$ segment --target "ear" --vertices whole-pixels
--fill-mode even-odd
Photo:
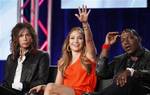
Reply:
[[[142,38],[140,37],[138,37],[138,41],[141,43],[142,42]]]

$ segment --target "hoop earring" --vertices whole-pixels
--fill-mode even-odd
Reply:
[[[66,51],[71,52],[70,46],[68,44],[67,49],[68,50]]]

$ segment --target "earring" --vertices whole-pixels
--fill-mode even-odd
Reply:
[[[71,52],[70,46],[68,44],[67,49],[68,50],[66,51]]]

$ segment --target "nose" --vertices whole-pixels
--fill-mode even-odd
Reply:
[[[78,42],[78,38],[76,38],[75,37],[74,42]]]
[[[128,44],[129,42],[128,38],[127,40],[126,38],[124,41],[124,44]]]
[[[24,40],[27,40],[27,36],[25,34],[23,37]]]

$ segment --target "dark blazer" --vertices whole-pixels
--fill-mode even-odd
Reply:
[[[139,58],[136,64],[132,63],[128,55],[127,54],[123,54],[115,57],[111,62],[108,62],[108,58],[100,57],[98,61],[98,63],[96,69],[97,75],[104,79],[107,79],[115,77],[115,75],[116,75],[120,72],[121,72],[127,68],[127,67],[131,68],[131,67],[135,69],[137,71],[133,74],[132,78],[134,78],[137,82],[138,80],[138,83],[142,84],[142,85],[150,88],[150,51],[146,50],[147,49],[143,49],[137,52],[136,53],[136,54]]]
[[[20,80],[23,84],[23,91],[26,92],[24,91],[29,91],[29,89],[35,86],[42,84],[46,84],[48,82],[49,70],[49,58],[48,53],[38,50],[34,52],[29,52],[25,54],[26,58],[23,63],[23,67],[22,71],[21,80]],[[4,81],[3,86],[10,88],[12,88],[12,84],[14,79],[15,73],[17,66],[17,60],[18,59],[14,60],[13,61],[12,54],[10,54],[7,59],[5,66]]]

